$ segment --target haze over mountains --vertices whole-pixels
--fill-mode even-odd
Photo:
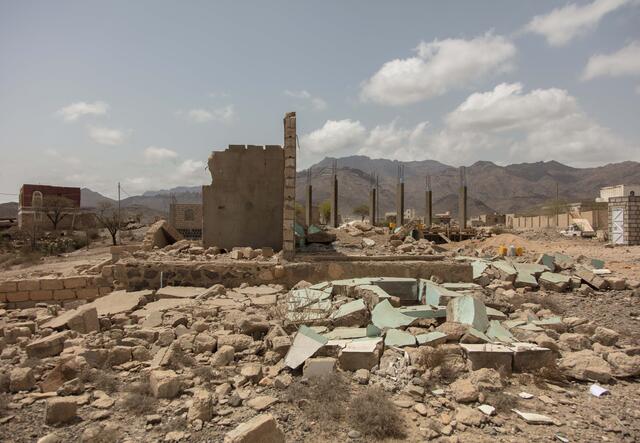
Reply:
[[[468,205],[470,216],[494,212],[508,213],[525,211],[555,199],[557,184],[560,198],[567,201],[592,200],[597,196],[601,187],[619,184],[640,184],[640,163],[629,161],[590,168],[575,168],[553,161],[501,166],[482,160],[466,168],[466,177],[469,198]],[[457,214],[457,196],[460,180],[459,169],[433,160],[405,162],[371,158],[364,156],[349,156],[338,159],[339,199],[342,214],[350,214],[355,206],[367,204],[372,173],[379,176],[381,214],[387,211],[394,211],[398,166],[404,166],[405,196],[405,207],[415,209],[420,215],[424,210],[425,175],[430,175],[433,192],[434,211],[439,212],[450,211],[453,215]],[[159,215],[168,213],[172,198],[181,203],[201,203],[201,187],[181,187],[166,190],[148,191],[141,195],[126,197],[121,200],[122,207]],[[330,197],[331,171],[334,158],[328,157],[311,167],[311,182],[313,186],[314,201],[317,205]],[[83,207],[94,207],[103,201],[115,201],[83,187],[81,199]],[[296,193],[298,202],[304,203],[304,191],[309,170],[298,171]],[[16,204],[0,205],[0,214],[8,214],[18,210]]]

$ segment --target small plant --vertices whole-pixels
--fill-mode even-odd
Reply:
[[[354,397],[349,404],[348,421],[350,426],[362,433],[364,435],[378,439],[393,438],[403,438],[405,435],[403,429],[403,420],[395,405],[390,401],[385,393],[382,389],[376,387],[374,388],[368,388],[365,392]]]
[[[148,376],[139,381],[128,385],[125,389],[125,395],[123,401],[123,406],[130,411],[137,414],[148,414],[153,412],[156,408],[156,399],[151,395],[151,391]]]
[[[346,403],[349,397],[349,384],[342,375],[335,373],[327,376],[310,378],[307,382],[299,381],[292,384],[286,392],[286,399],[300,408],[307,417],[313,420],[321,422],[330,422],[343,419],[346,409]]]

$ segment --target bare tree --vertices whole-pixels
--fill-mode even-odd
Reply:
[[[42,211],[51,222],[54,231],[56,231],[60,222],[66,217],[70,215],[70,208],[73,208],[74,204],[71,200],[65,197],[52,195],[53,196],[45,196],[43,200]]]
[[[120,215],[117,208],[116,208],[109,202],[101,202],[96,211],[95,216],[100,226],[108,230],[112,238],[113,245],[117,245],[117,233],[121,228]]]

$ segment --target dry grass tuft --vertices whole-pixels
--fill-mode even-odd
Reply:
[[[152,396],[148,377],[142,379],[138,382],[132,383],[127,386],[125,390],[125,395],[123,401],[123,406],[128,410],[137,414],[149,414],[155,411],[157,405],[156,399]]]
[[[286,392],[286,400],[291,403],[295,404],[307,417],[313,420],[327,423],[342,419],[346,411],[346,404],[350,396],[349,389],[349,383],[341,374],[335,373],[330,375],[321,377],[315,377],[305,382],[301,381],[297,381],[290,386]]]
[[[389,400],[385,392],[378,387],[369,388],[364,392],[354,397],[351,401],[349,406],[348,419],[349,425],[364,435],[378,439],[395,438],[403,438],[405,435],[403,429],[403,420],[395,405]]]

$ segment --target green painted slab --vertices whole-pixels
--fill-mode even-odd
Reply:
[[[460,296],[450,301],[447,307],[447,314],[446,318],[448,322],[455,322],[469,325],[482,332],[486,331],[489,325],[489,322],[485,305],[479,300],[470,296]]]
[[[385,346],[393,346],[397,347],[412,346],[416,346],[416,338],[412,334],[396,329],[390,329],[386,331],[384,342]]]
[[[495,320],[491,320],[489,327],[486,332],[486,335],[490,338],[495,341],[499,341],[505,343],[512,343],[517,341],[509,331],[499,321]]]
[[[408,306],[397,308],[398,311],[408,316],[418,318],[446,318],[446,307],[441,306],[439,307],[433,307],[429,305],[415,305],[413,306]]]
[[[337,340],[359,338],[368,336],[367,332],[367,328],[354,328],[340,327],[334,329],[331,331],[323,334],[324,337],[330,340]]]
[[[376,305],[372,312],[372,323],[381,330],[397,328],[410,325],[416,318],[405,315],[398,311],[390,304],[388,300],[384,300]]]
[[[435,331],[427,333],[420,334],[415,337],[419,345],[430,345],[428,344],[434,345],[438,343],[442,343],[446,342],[447,335],[439,331]]]

